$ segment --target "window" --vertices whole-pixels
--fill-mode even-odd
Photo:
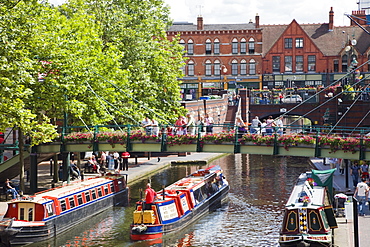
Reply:
[[[77,195],[77,197],[78,205],[82,205],[83,204],[82,195],[81,194]]]
[[[92,194],[92,198],[94,201],[97,197],[96,198],[96,193],[95,189],[92,189],[91,194]]]
[[[219,76],[221,75],[220,71],[221,73],[220,61],[218,60],[217,59],[214,63],[214,74],[215,76]]]
[[[194,76],[194,62],[193,61],[189,61],[188,64],[188,75],[190,76]]]
[[[98,191],[98,196],[101,197],[102,197],[102,190],[99,186]]]
[[[246,54],[246,41],[243,37],[240,44],[240,54]]]
[[[28,211],[28,221],[33,221],[33,208],[29,208]]]
[[[232,63],[232,75],[238,75],[238,65],[237,60],[233,60]]]
[[[114,193],[115,192],[115,188],[113,183],[110,184],[111,188],[111,192]]]
[[[296,72],[302,72],[304,67],[303,66],[303,56],[296,56]]]
[[[249,62],[249,74],[251,75],[255,75],[256,73],[256,66],[254,58],[253,60],[252,58]]]
[[[292,56],[285,56],[285,72],[292,72]]]
[[[238,43],[237,39],[234,38],[232,42],[232,54],[238,54]]]
[[[24,213],[25,209],[24,208],[20,208],[20,215],[19,220],[24,220]]]
[[[47,203],[45,206],[47,213],[47,217],[49,217],[53,215],[54,215],[53,204],[54,203]]]
[[[295,44],[296,48],[303,48],[303,38],[296,38],[296,46]]]
[[[104,187],[104,191],[106,195],[109,194],[108,185],[105,185]]]
[[[246,75],[247,73],[247,65],[245,60],[243,59],[241,62],[240,70],[240,74],[242,75]]]
[[[343,55],[342,58],[342,72],[347,72],[348,64],[348,59],[347,55]]]
[[[206,42],[206,54],[211,54],[212,52],[212,44],[210,39],[207,39]]]
[[[272,61],[272,66],[273,72],[280,72],[280,56],[273,56]]]
[[[208,76],[212,75],[212,65],[210,60],[207,60],[205,66],[205,75]]]
[[[316,56],[314,55],[309,55],[308,58],[308,71],[316,71]]]
[[[184,50],[185,50],[185,42],[182,38],[180,41],[180,45],[182,45]]]
[[[65,199],[64,199],[60,201],[61,211],[65,211],[66,209],[66,204]]]
[[[334,72],[339,72],[339,62],[337,59],[333,61],[333,66]]]
[[[70,197],[69,200],[70,207],[71,209],[75,207],[75,202],[73,197]]]
[[[85,192],[86,203],[87,201],[88,203],[91,199],[90,196],[90,192]]]
[[[291,49],[292,47],[292,38],[285,38],[285,48],[287,49]]]
[[[220,44],[218,39],[215,39],[214,42],[214,54],[220,54]]]
[[[191,39],[188,41],[187,50],[187,54],[189,55],[193,55],[194,51],[194,47],[193,42]]]
[[[252,37],[249,41],[249,54],[254,54],[255,52],[255,43],[253,38]]]

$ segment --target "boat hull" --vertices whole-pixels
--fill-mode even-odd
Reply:
[[[145,230],[141,229],[140,231],[140,225],[131,225],[131,240],[151,240],[155,239],[160,238],[164,235],[172,233],[178,231],[182,229],[188,225],[194,222],[206,214],[220,207],[227,202],[227,197],[229,189],[229,185],[223,185],[218,191],[203,202],[199,204],[188,213],[180,218],[176,221],[166,224],[149,225],[145,225]],[[139,228],[134,228],[138,226]]]
[[[107,195],[107,196],[75,208],[73,211],[64,212],[56,216],[44,221],[40,221],[38,225],[22,221],[10,220],[11,223],[7,226],[0,226],[0,233],[1,243],[6,246],[24,245],[44,241],[64,232],[68,230],[72,227],[114,206],[126,206],[128,202],[128,188],[127,188],[114,194]]]

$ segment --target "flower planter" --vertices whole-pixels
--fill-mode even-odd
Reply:
[[[197,144],[184,144],[180,145],[172,145],[174,146],[167,145],[167,152],[196,152],[197,150]]]
[[[65,151],[70,152],[84,152],[93,151],[93,144],[89,142],[90,143],[67,143],[65,146]]]
[[[131,151],[134,152],[161,152],[161,143],[159,142],[149,142],[141,143],[143,142],[138,143],[136,142],[132,142],[131,145]]]
[[[47,144],[39,145],[37,148],[37,152],[40,153],[56,153],[60,152],[61,144],[62,143],[55,143],[51,144]]]
[[[331,147],[322,147],[321,150],[321,157],[341,158],[348,159],[359,159],[360,157],[360,153],[361,152],[357,151],[354,153],[353,154],[350,150],[346,152],[342,150],[338,150],[334,152],[329,148]],[[366,157],[369,159],[370,157]]]
[[[108,143],[99,143],[98,146],[98,150],[101,151],[120,151],[118,152],[126,151],[126,146],[125,144],[123,145],[119,143],[115,143],[112,147],[112,145]]]
[[[203,152],[216,153],[234,153],[234,144],[231,143],[227,144],[226,143],[220,144],[208,143],[204,143],[202,149]]]
[[[257,145],[253,143],[248,143],[250,144],[245,144],[240,146],[240,153],[245,154],[254,154],[269,155],[273,155],[273,146],[259,145]]]
[[[284,146],[279,146],[278,154],[280,155],[287,156],[296,156],[311,157],[315,157],[315,145],[309,145],[305,146],[292,146],[288,147],[288,150],[285,149]]]

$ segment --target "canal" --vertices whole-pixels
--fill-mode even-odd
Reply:
[[[283,157],[235,154],[223,157],[214,161],[210,165],[216,164],[221,166],[230,185],[229,202],[221,208],[211,213],[185,229],[181,232],[164,237],[159,243],[131,242],[129,238],[129,226],[132,220],[135,203],[140,199],[140,190],[145,188],[148,179],[139,181],[130,187],[130,206],[125,208],[116,208],[110,209],[75,227],[67,233],[45,243],[32,245],[33,246],[127,246],[135,247],[156,246],[203,246],[278,246],[278,239],[283,213],[284,205],[299,174],[311,169],[308,159],[296,157]],[[175,165],[150,177],[152,186],[155,190],[160,190],[162,186],[170,184],[202,167],[199,166],[183,166]]]

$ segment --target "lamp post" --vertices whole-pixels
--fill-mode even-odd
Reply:
[[[226,66],[225,65],[221,65],[220,68],[220,83],[223,87],[224,90],[225,88],[224,83],[224,79],[223,81],[224,78],[221,78],[223,77],[221,76],[226,74],[228,70]]]

